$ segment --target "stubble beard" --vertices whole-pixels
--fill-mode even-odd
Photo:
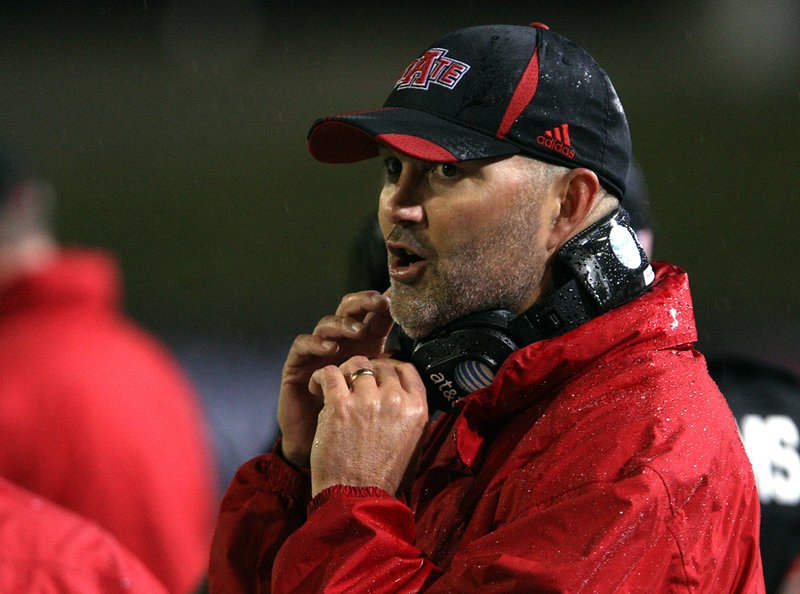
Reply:
[[[520,208],[512,211],[502,224],[490,234],[452,251],[446,259],[439,259],[437,255],[430,259],[422,280],[407,284],[392,280],[391,314],[395,320],[411,338],[422,338],[450,323],[471,313],[493,309],[505,309],[516,311],[530,298],[541,284],[546,266],[546,255],[536,250],[534,240],[538,224],[534,219],[533,209]]]

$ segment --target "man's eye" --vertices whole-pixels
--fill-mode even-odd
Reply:
[[[402,170],[402,164],[398,159],[394,158],[388,158],[384,160],[384,165],[387,177],[394,179],[398,178]]]
[[[460,170],[457,165],[449,163],[441,163],[436,166],[437,172],[443,177],[451,178],[456,176],[460,174]]]

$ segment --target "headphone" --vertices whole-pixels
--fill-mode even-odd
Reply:
[[[654,280],[654,272],[631,226],[629,214],[620,207],[602,219],[567,241],[555,255],[553,273],[555,287],[536,302],[530,309],[519,315],[504,309],[482,311],[462,317],[423,339],[413,340],[398,329],[399,352],[397,358],[409,361],[416,367],[425,383],[429,408],[453,413],[455,403],[472,392],[490,385],[503,362],[515,351],[534,342],[559,336],[602,314],[643,294]]]

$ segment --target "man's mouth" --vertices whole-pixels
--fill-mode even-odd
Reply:
[[[408,249],[402,248],[392,249],[391,253],[398,266],[405,266],[413,264],[424,259],[416,253]]]
[[[422,274],[427,264],[427,259],[409,247],[403,245],[391,243],[387,243],[387,247],[389,254],[389,274],[392,279],[401,282],[412,282],[418,279]]]

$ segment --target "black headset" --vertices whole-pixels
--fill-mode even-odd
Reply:
[[[540,298],[534,306],[519,316],[503,309],[478,312],[458,319],[427,337],[414,341],[399,330],[400,353],[396,356],[414,364],[425,382],[429,407],[452,413],[454,403],[469,394],[490,384],[501,365],[511,353],[534,342],[558,336],[644,293],[655,278],[652,267],[631,226],[629,214],[621,207],[566,242],[555,256],[553,274],[555,288]]]

